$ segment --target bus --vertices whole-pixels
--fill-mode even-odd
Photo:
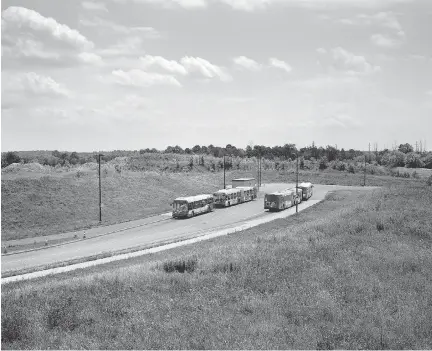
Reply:
[[[227,207],[241,203],[249,201],[254,200],[257,196],[256,190],[252,187],[235,187],[237,188],[223,189],[218,191],[213,194],[216,206]]]
[[[301,190],[302,188],[302,199],[304,200],[308,200],[313,194],[313,184],[309,182],[303,182],[298,186]]]
[[[264,209],[268,209],[269,211],[273,211],[277,210],[278,211],[283,210],[292,206],[296,204],[297,198],[295,189],[286,189],[281,191],[265,194],[264,199]]]
[[[203,213],[207,213],[213,211],[214,207],[214,200],[213,195],[209,194],[204,194],[200,195],[186,197],[180,197],[175,199],[172,204],[173,208],[172,217],[175,218],[188,218]]]
[[[255,200],[257,197],[257,188],[253,186],[237,186],[236,189],[239,189],[243,191],[244,201],[245,202]]]
[[[296,204],[300,204],[302,202],[303,196],[303,191],[301,187],[299,186],[296,190],[296,187],[288,189],[291,190],[294,192],[294,205]]]

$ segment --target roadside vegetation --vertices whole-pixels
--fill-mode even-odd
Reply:
[[[325,201],[294,216],[274,221],[233,235],[134,259],[41,279],[2,286],[2,349],[315,349],[432,349],[432,331],[429,324],[432,319],[432,187],[425,182],[393,178],[396,182],[374,191],[343,190],[328,194]]]

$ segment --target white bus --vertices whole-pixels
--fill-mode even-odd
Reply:
[[[309,182],[303,182],[298,186],[301,190],[302,188],[302,199],[304,200],[308,200],[313,194],[313,184]]]
[[[241,203],[242,203],[256,199],[257,196],[256,189],[253,187],[244,186],[246,187],[239,187],[228,189],[223,189],[218,191],[213,194],[216,206],[227,207]]]
[[[299,186],[296,190],[296,187],[294,187],[286,190],[292,190],[294,193],[294,205],[299,204],[302,202],[303,196],[303,189]]]
[[[269,211],[273,211],[278,210],[276,211],[284,210],[295,205],[297,197],[296,196],[295,189],[287,189],[271,193],[265,194],[264,199],[264,209],[268,209]]]
[[[172,204],[173,208],[172,217],[175,218],[185,218],[192,217],[199,214],[203,213],[207,213],[213,211],[214,205],[214,200],[213,195],[209,194],[204,194],[202,195],[193,196],[187,197],[180,197],[175,199]]]

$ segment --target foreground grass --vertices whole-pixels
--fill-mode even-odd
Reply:
[[[329,195],[326,201],[293,217],[276,221],[233,235],[162,253],[49,278],[2,286],[2,349],[29,349],[84,349],[333,349],[430,349],[432,345],[432,226],[432,188],[416,183],[409,183],[405,186],[393,186],[374,192],[339,191]]]
[[[1,192],[2,204],[1,237],[3,241],[56,234],[98,226],[99,208],[98,180],[95,174],[79,178],[46,176],[35,178],[20,178],[18,174],[16,179],[2,180]],[[170,211],[170,204],[175,197],[210,192],[223,188],[223,172],[163,174],[152,172],[129,172],[120,176],[111,173],[102,179],[102,224],[106,225],[138,219],[155,214]],[[332,171],[319,172],[309,171],[300,171],[300,181],[310,181],[321,184],[363,185],[363,175]],[[284,171],[263,171],[263,183],[274,182],[294,182],[296,177],[294,170]],[[406,179],[367,175],[367,185],[382,186],[390,182],[403,184],[410,181]],[[227,181],[229,185],[232,178],[245,176],[256,177],[256,171],[227,171]]]

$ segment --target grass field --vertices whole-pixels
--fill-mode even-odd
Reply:
[[[237,234],[161,253],[48,278],[2,286],[2,349],[85,349],[385,349],[432,349],[432,209],[432,188],[416,181],[395,183],[374,191],[339,191],[328,195],[325,201],[294,216],[256,227]]]
[[[10,173],[6,179],[2,179],[1,194],[2,209],[1,234],[2,241],[55,234],[88,228],[99,225],[99,204],[98,181],[96,170],[79,175],[69,172],[50,174],[42,174],[35,172],[20,174]],[[170,211],[170,204],[175,197],[210,192],[223,188],[223,172],[160,173],[154,172],[123,172],[120,176],[110,168],[102,177],[102,224],[105,225],[139,219],[149,215]],[[327,170],[322,172],[310,171],[301,171],[299,180],[323,184],[363,185],[363,174],[351,174],[344,172]],[[275,182],[295,182],[295,173],[292,169],[287,171],[263,170],[262,183]],[[367,175],[367,185],[383,186],[390,182],[400,184],[408,183],[407,179],[385,176]],[[227,185],[234,178],[244,176],[256,177],[256,170],[249,171],[231,171],[226,174]]]

